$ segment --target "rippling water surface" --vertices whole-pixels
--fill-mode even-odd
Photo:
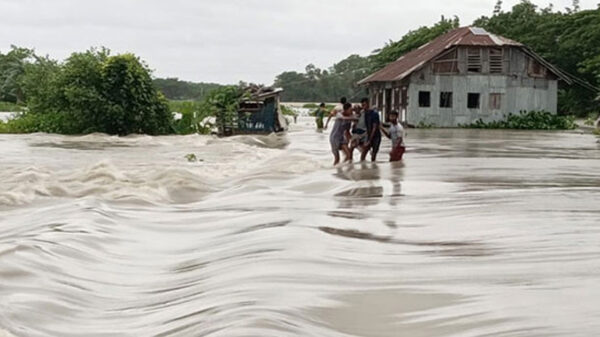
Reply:
[[[592,336],[600,330],[600,147],[592,136],[568,133],[455,130],[410,130],[405,163],[389,164],[385,153],[378,162],[332,168],[326,134],[316,133],[309,118],[300,120],[286,136],[216,138],[205,136],[169,137],[112,137],[104,135],[69,137],[42,134],[0,135],[0,336],[556,336]],[[199,160],[191,164],[183,156],[194,152]]]

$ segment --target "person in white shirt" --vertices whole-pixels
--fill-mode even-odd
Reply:
[[[392,111],[389,115],[390,125],[389,131],[382,128],[382,131],[386,137],[391,139],[392,143],[392,149],[390,153],[390,162],[401,161],[405,150],[405,146],[404,142],[405,136],[404,128],[402,126],[398,121],[398,117],[399,115],[397,111]]]
[[[331,111],[329,115],[325,124],[324,129],[327,130],[328,125],[330,121],[333,117],[339,118],[343,118],[344,105],[347,103],[347,98],[343,96],[340,100],[340,103],[335,106]]]

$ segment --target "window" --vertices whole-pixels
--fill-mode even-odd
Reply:
[[[479,48],[468,48],[467,51],[467,68],[468,72],[471,72],[480,73],[482,69],[482,64],[481,49]]]
[[[499,48],[491,48],[489,51],[489,61],[490,73],[493,74],[500,74],[504,72],[504,59],[503,61],[504,56],[503,49]]]
[[[450,51],[436,59],[433,63],[433,69],[434,73],[439,74],[454,74],[458,73],[458,58],[457,49],[455,49]]]
[[[452,108],[452,96],[453,96],[452,92],[441,92],[440,95],[440,108]]]
[[[530,58],[529,60],[528,69],[528,74],[532,77],[545,77],[546,75],[546,68],[536,60]]]
[[[489,97],[489,108],[493,110],[497,110],[501,109],[501,106],[502,94],[498,93],[491,93]]]
[[[480,107],[480,94],[478,93],[468,93],[468,98],[467,107],[470,109],[479,109]]]
[[[431,96],[429,91],[420,91],[419,94],[419,107],[430,107],[431,105]]]

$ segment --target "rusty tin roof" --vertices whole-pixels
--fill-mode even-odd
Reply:
[[[462,27],[451,31],[408,53],[399,58],[398,60],[389,64],[385,67],[367,77],[358,83],[361,84],[372,82],[384,82],[401,80],[443,52],[455,46],[508,46],[525,47],[521,43],[499,36],[489,33],[485,29],[477,27]]]

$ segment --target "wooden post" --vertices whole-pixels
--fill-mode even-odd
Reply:
[[[387,108],[386,104],[387,100],[387,91],[384,86],[383,93],[383,98],[382,107],[380,115],[380,119],[381,121],[385,121],[386,112]]]

